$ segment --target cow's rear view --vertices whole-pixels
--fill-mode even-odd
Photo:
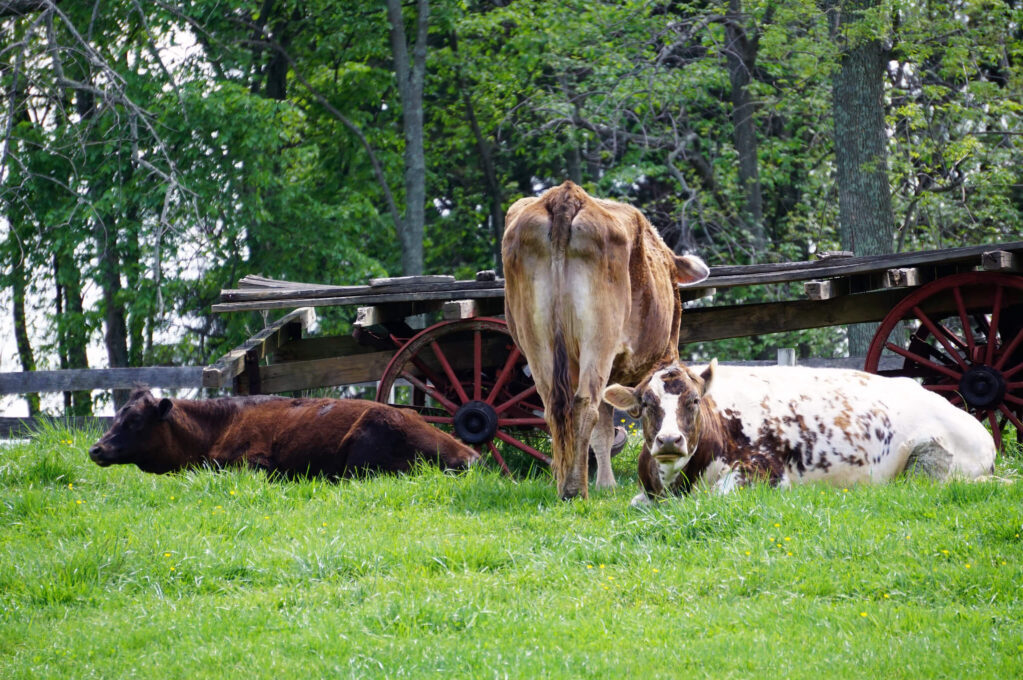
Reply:
[[[609,380],[634,385],[658,362],[676,359],[681,303],[676,284],[702,282],[709,270],[698,257],[675,255],[637,208],[612,201],[595,199],[569,181],[537,198],[522,198],[510,207],[502,247],[505,278],[505,311],[511,334],[526,357],[545,408],[545,418],[552,434],[553,466],[560,496],[567,498],[587,493],[589,445],[597,455],[597,486],[614,486],[609,455],[613,438],[612,410],[600,398]]]

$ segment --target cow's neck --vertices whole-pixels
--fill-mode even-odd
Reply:
[[[185,463],[197,463],[205,459],[210,450],[228,425],[235,409],[220,406],[223,400],[198,401],[182,399],[173,399],[174,407],[169,422],[173,438],[180,446],[182,452],[190,459]]]
[[[702,477],[713,460],[723,458],[726,454],[726,444],[722,419],[712,399],[706,398],[701,401],[700,423],[697,446],[691,458],[683,470],[682,490],[687,493],[696,481]]]

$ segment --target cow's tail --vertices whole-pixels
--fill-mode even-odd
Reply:
[[[552,466],[560,489],[573,468],[575,453],[575,443],[574,390],[569,369],[570,365],[565,337],[564,306],[569,298],[564,279],[564,267],[574,219],[583,205],[586,195],[581,188],[569,181],[544,195],[550,222],[550,236],[552,249],[553,301],[551,312],[554,332],[552,378],[548,421],[551,429],[553,456]]]
[[[562,330],[559,328],[555,331],[553,353],[553,369],[548,422],[551,430],[553,458],[552,465],[555,478],[561,486],[567,478],[574,462],[575,440],[574,420],[572,416],[574,399],[565,340]]]

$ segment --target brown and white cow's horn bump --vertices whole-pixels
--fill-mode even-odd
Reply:
[[[702,394],[706,395],[710,388],[711,384],[716,373],[718,363],[716,357],[711,359],[710,363],[708,365],[700,375],[703,382]]]

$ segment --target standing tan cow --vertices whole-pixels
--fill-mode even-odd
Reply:
[[[545,419],[552,433],[553,468],[561,498],[587,495],[589,445],[597,455],[597,486],[615,486],[609,454],[613,437],[612,408],[601,400],[608,381],[634,385],[659,363],[677,359],[681,302],[676,283],[692,284],[704,280],[710,271],[700,258],[674,254],[639,210],[629,205],[593,198],[570,181],[540,196],[520,199],[508,211],[502,249],[505,278],[505,312],[512,337],[526,357],[545,409]]]

